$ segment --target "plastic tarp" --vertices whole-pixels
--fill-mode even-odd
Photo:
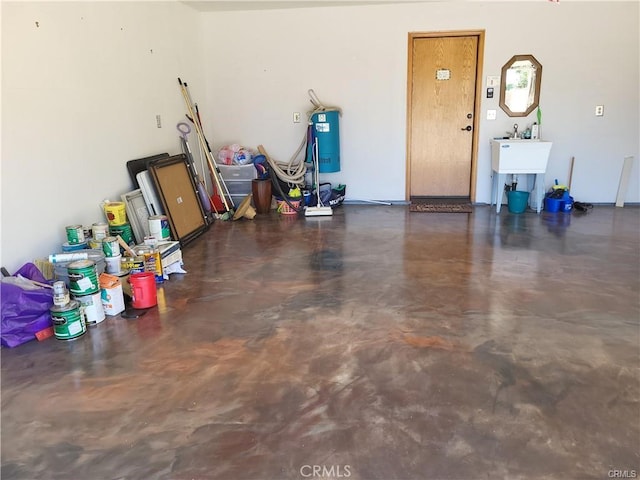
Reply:
[[[31,280],[43,283],[48,283],[35,265],[30,262],[21,267],[12,277],[4,277],[0,285],[1,325],[0,335],[1,345],[8,347],[14,347],[35,339],[35,334],[52,326],[52,322],[49,311],[53,303],[53,289],[37,286],[25,280]]]

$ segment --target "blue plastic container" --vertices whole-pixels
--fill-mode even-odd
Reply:
[[[339,111],[327,111],[325,112],[318,112],[312,115],[313,129],[314,136],[318,138],[318,154],[319,160],[318,165],[320,173],[331,173],[340,171],[340,151],[339,128]]]
[[[525,212],[528,204],[529,192],[519,191],[507,191],[508,208],[509,212],[518,214]]]
[[[572,211],[573,205],[573,197],[569,196],[565,196],[567,197],[563,197],[562,202],[561,208],[560,210],[565,213],[569,213]]]
[[[559,212],[563,203],[563,199],[559,198],[555,198],[547,197],[545,199],[545,210],[548,212],[553,212],[551,213]]]

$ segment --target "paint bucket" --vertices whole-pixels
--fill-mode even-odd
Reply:
[[[140,273],[145,271],[145,267],[144,256],[140,255],[135,256],[137,257],[123,257],[121,265],[122,265],[122,269],[131,273]]]
[[[88,245],[86,241],[81,243],[75,244],[71,244],[68,242],[66,242],[62,244],[62,248],[63,252],[70,252],[82,250],[86,249]]]
[[[125,224],[117,226],[110,226],[109,229],[110,234],[115,237],[119,235],[128,245],[135,245],[135,243],[131,226],[129,223],[125,223]]]
[[[85,242],[85,237],[83,227],[82,225],[71,225],[66,227],[66,234],[68,243],[71,245],[81,244]]]
[[[57,339],[64,340],[69,340],[74,339],[82,335],[86,332],[86,325],[80,309],[79,302],[72,300],[65,306],[54,306],[50,308],[50,315],[52,320],[54,333]]]
[[[97,222],[92,225],[92,236],[94,240],[99,240],[103,239],[109,235],[108,224],[103,222]]]
[[[67,269],[70,285],[70,292],[76,296],[82,296],[97,293],[98,289],[97,273],[95,261],[89,260],[79,260],[68,264]]]
[[[54,279],[64,281],[68,288],[70,287],[70,283],[68,273],[68,265],[73,262],[82,259],[80,258],[72,258],[76,256],[83,255],[85,259],[91,260],[95,262],[97,275],[99,275],[105,271],[105,257],[102,250],[91,250],[87,249],[80,252],[73,252],[57,254],[52,255],[55,259],[53,263],[54,269]],[[68,255],[73,257],[66,259]]]
[[[548,212],[554,213],[559,212],[561,206],[562,200],[563,199],[558,198],[546,197],[545,200],[545,210]]]
[[[561,209],[561,211],[565,213],[569,213],[572,211],[573,207],[573,197],[569,196],[570,195],[565,195],[562,200]]]
[[[102,240],[102,249],[106,257],[115,257],[121,255],[120,246],[117,237],[113,236],[109,236]]]
[[[123,290],[121,282],[119,278],[108,274],[101,274],[99,280],[101,291],[101,300],[105,314],[107,315],[114,316],[125,310]]]
[[[529,192],[519,191],[507,191],[508,208],[509,212],[518,214],[525,212],[528,202]]]
[[[105,318],[105,314],[103,306],[100,291],[94,294],[85,296],[74,296],[75,299],[80,305],[83,310],[87,326],[92,326],[102,322]]]
[[[170,240],[170,231],[169,224],[167,216],[163,215],[155,215],[148,218],[150,236],[152,236],[159,240]]]
[[[117,256],[105,257],[106,265],[106,273],[113,275],[120,275],[122,271],[121,267],[121,263],[122,255]]]
[[[131,274],[128,280],[131,286],[132,296],[132,304],[133,308],[140,309],[149,308],[155,306],[157,303],[157,295],[155,277],[154,273],[150,272]]]
[[[153,273],[155,277],[155,281],[159,283],[163,282],[164,280],[162,269],[161,256],[159,250],[153,248],[143,254],[145,266],[145,271]]]
[[[88,240],[88,248],[93,249],[97,249],[102,250],[102,245],[103,239],[96,239],[92,238]]]
[[[127,223],[126,208],[124,202],[106,202],[103,206],[106,217],[110,226],[118,226]]]

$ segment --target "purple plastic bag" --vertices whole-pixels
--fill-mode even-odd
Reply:
[[[53,291],[44,287],[31,290],[24,289],[17,285],[2,282],[0,288],[1,321],[0,340],[2,345],[11,348],[35,339],[35,334],[40,331],[52,326],[52,322],[49,310],[53,304]],[[47,281],[35,265],[30,262],[21,267],[15,275],[20,275],[30,280],[47,283]]]

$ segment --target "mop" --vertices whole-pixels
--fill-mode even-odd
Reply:
[[[313,207],[307,207],[305,210],[305,217],[320,216],[332,216],[332,208],[329,206],[323,206],[320,196],[319,185],[319,159],[318,140],[315,136],[313,147],[313,156],[315,180],[315,187],[317,199],[317,206]]]

